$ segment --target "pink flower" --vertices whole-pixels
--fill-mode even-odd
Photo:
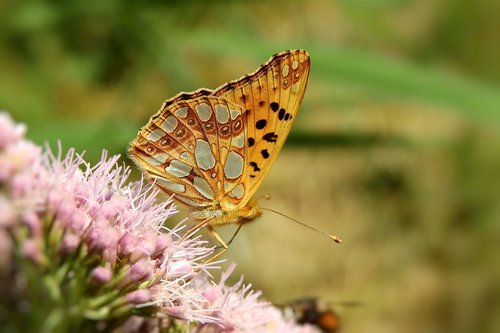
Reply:
[[[76,288],[73,292],[81,293],[80,297],[90,297],[89,302],[79,302],[90,306],[85,311],[91,318],[100,320],[117,315],[122,316],[136,308],[134,313],[160,311],[164,305],[163,298],[152,301],[151,295],[168,294],[169,306],[176,304],[190,304],[181,316],[195,320],[201,318],[208,320],[206,315],[199,312],[204,299],[199,292],[191,288],[189,281],[206,269],[202,261],[213,252],[198,238],[182,240],[179,232],[185,227],[180,225],[170,229],[164,226],[165,221],[176,212],[172,200],[158,202],[156,198],[158,190],[142,180],[134,183],[127,182],[130,171],[128,167],[118,165],[118,155],[110,158],[104,152],[100,162],[92,166],[71,148],[66,155],[52,153],[50,149],[43,151],[23,138],[24,127],[15,125],[6,114],[0,114],[0,166],[5,166],[0,183],[0,212],[2,235],[10,234],[22,248],[21,256],[40,267],[40,272],[52,272],[56,263],[65,269],[58,272],[57,280],[63,281],[64,293],[70,293],[69,288]],[[92,283],[87,286],[76,286],[69,282],[80,276],[91,276]],[[114,288],[117,292],[110,298],[99,293]],[[54,303],[64,305],[64,298]],[[95,282],[102,286],[95,290]],[[51,293],[55,297],[61,293]],[[28,232],[20,232],[23,228]]]
[[[76,323],[108,325],[128,318],[138,329],[168,327],[178,318],[187,321],[179,324],[199,332],[289,332],[298,327],[284,320],[277,309],[258,299],[261,293],[252,291],[250,284],[244,285],[242,280],[233,286],[226,286],[226,280],[234,269],[234,265],[223,275],[220,284],[209,283],[210,271],[217,265],[203,263],[214,252],[200,236],[183,239],[184,223],[169,228],[164,223],[177,212],[172,200],[157,201],[158,189],[142,180],[128,183],[129,168],[118,164],[118,156],[108,157],[105,151],[98,163],[92,166],[71,148],[64,157],[60,145],[56,155],[47,147],[44,151],[23,138],[25,127],[14,123],[6,113],[0,113],[0,237],[4,253],[20,253],[18,260],[25,260],[24,265],[6,265],[20,269],[29,265],[29,274],[24,275],[25,285],[40,287],[34,289],[46,296],[47,307],[29,309],[38,327],[46,325],[49,317],[52,330]],[[22,302],[31,289],[25,288],[15,301]],[[71,317],[55,316],[69,308],[73,309]],[[161,318],[165,320],[138,319],[137,315]],[[30,331],[21,320],[19,331]],[[12,251],[15,243],[20,247],[18,251]]]
[[[4,111],[0,111],[0,150],[4,149],[5,147],[10,145],[21,140],[26,132],[26,126],[22,124],[15,124],[8,114]]]
[[[222,274],[221,281],[217,284],[206,284],[206,280],[202,279],[198,281],[198,288],[203,289],[203,295],[206,299],[205,308],[212,312],[207,313],[218,320],[214,323],[201,323],[194,328],[192,332],[205,333],[211,333],[236,332],[241,333],[245,332],[260,333],[321,333],[315,327],[307,325],[299,325],[292,320],[286,319],[281,311],[266,301],[260,300],[261,292],[251,290],[251,284],[247,285],[243,284],[243,276],[234,286],[227,286],[226,281],[233,272],[236,264],[232,264],[225,273]]]

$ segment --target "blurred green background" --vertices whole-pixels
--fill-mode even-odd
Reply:
[[[343,332],[496,332],[500,323],[500,223],[500,42],[500,1],[447,0],[173,1],[5,1],[0,2],[0,107],[29,126],[28,136],[38,143],[62,141],[64,146],[86,151],[87,158],[95,162],[103,149],[124,154],[128,143],[165,99],[179,92],[205,87],[212,88],[253,71],[273,54],[285,49],[306,48],[313,58],[310,81],[299,117],[286,146],[260,190],[272,196],[261,204],[345,239],[341,246],[269,212],[257,222],[244,227],[226,257],[238,263],[237,271],[276,304],[313,294],[329,301],[343,319]],[[230,226],[221,232],[229,239],[234,229]],[[354,307],[345,305],[353,302],[362,304]]]

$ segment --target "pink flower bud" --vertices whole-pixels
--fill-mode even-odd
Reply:
[[[89,229],[87,233],[86,239],[88,243],[90,249],[97,252],[102,254],[106,250],[113,249],[116,253],[118,238],[118,231],[112,227],[105,224],[108,222],[102,221],[96,221]]]
[[[62,253],[67,254],[73,253],[81,242],[81,238],[78,236],[69,232],[64,235],[61,245],[61,249]]]
[[[84,184],[86,183],[76,183],[73,188],[74,200],[78,207],[79,207],[86,204],[90,193],[89,187]]]
[[[30,142],[26,141],[19,141],[10,146],[6,147],[6,148],[0,161],[0,181],[5,181],[12,177],[17,173],[23,170],[33,167],[34,162],[39,158],[40,154],[40,148],[39,148]]]
[[[60,201],[59,206],[57,209],[56,215],[57,219],[58,220],[63,223],[63,224],[66,228],[70,222],[71,223],[74,214],[76,210],[75,204],[72,198],[68,196],[67,196],[62,200]]]
[[[154,254],[154,252],[156,248],[156,242],[157,234],[152,232],[148,232],[142,236],[137,248],[141,253],[141,257],[143,256],[150,257],[153,252]]]
[[[220,291],[217,287],[213,286],[206,288],[206,290],[202,292],[202,295],[206,298],[209,303],[209,304],[213,304],[221,295]]]
[[[32,212],[26,212],[22,217],[21,219],[22,223],[26,225],[29,229],[31,234],[32,235],[36,237],[41,235],[42,229],[42,224],[39,217],[36,213]]]
[[[81,210],[75,210],[73,214],[71,215],[66,223],[67,223],[67,228],[70,230],[78,231],[78,232],[82,231],[88,226],[89,222],[89,218],[87,214]]]
[[[22,198],[27,195],[34,186],[34,182],[33,178],[31,174],[18,174],[12,178],[11,185],[11,197],[14,199],[18,199]],[[2,168],[0,165],[0,169]]]
[[[154,273],[154,264],[152,261],[146,260],[140,260],[132,265],[129,270],[127,274],[127,281],[132,282],[141,282],[151,277]]]
[[[125,197],[119,194],[115,194],[110,197],[108,201],[106,201],[102,204],[101,211],[101,215],[105,218],[109,220],[113,220],[126,209],[130,206],[129,200]]]
[[[11,117],[5,112],[0,112],[0,149],[4,149],[7,146],[19,140],[23,137],[27,127],[23,124],[15,124]]]
[[[118,256],[122,258],[124,258],[131,255],[134,251],[138,243],[137,237],[133,235],[128,231],[126,230],[120,238],[117,245],[118,245],[117,252],[118,250]]]
[[[140,238],[131,254],[131,262],[135,262],[143,258],[150,258],[154,252],[156,247],[156,243],[157,233],[147,232]],[[138,238],[136,235],[136,239]]]
[[[156,239],[156,245],[155,247],[154,256],[162,255],[167,248],[168,247],[172,245],[172,239],[170,235],[164,234],[159,234]]]
[[[104,202],[100,209],[99,215],[103,217],[102,218],[109,220],[113,220],[116,219],[117,214],[119,213],[113,203],[109,201],[105,201],[107,202]]]
[[[110,269],[103,267],[97,267],[95,268],[94,268],[91,274],[92,280],[101,285],[102,285],[110,281],[112,277],[112,273]]]
[[[38,264],[42,262],[42,255],[40,251],[39,245],[37,243],[35,239],[27,239],[22,245],[22,252],[23,256],[32,261]]]
[[[182,319],[186,319],[187,306],[169,306],[167,307],[163,307],[162,310],[163,311],[168,315],[174,318]]]
[[[50,191],[48,195],[47,202],[47,209],[49,213],[53,215],[57,214],[59,207],[61,203],[64,199],[64,194],[59,191]]]
[[[141,289],[140,290],[136,290],[130,293],[126,296],[128,301],[129,302],[133,304],[143,304],[148,302],[151,301],[152,296],[148,289]]]

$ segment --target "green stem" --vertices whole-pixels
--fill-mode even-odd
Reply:
[[[44,287],[45,286],[48,293],[48,295],[51,301],[52,301],[56,304],[60,304],[62,302],[62,298],[60,286],[54,277],[55,276],[47,275],[43,278]]]
[[[41,332],[43,333],[56,332],[62,332],[62,326],[61,328],[62,322],[63,322],[65,317],[62,311],[58,308],[54,308],[49,314],[44,322],[42,326]]]

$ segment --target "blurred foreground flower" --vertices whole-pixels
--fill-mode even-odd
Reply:
[[[185,332],[314,332],[313,328],[300,326],[284,320],[281,312],[267,303],[257,300],[261,293],[252,291],[240,281],[232,287],[226,287],[225,282],[233,270],[233,266],[224,274],[219,284],[209,282],[209,270],[216,268],[203,262],[213,252],[199,236],[182,239],[183,224],[178,225],[171,229],[164,226],[164,221],[176,212],[171,200],[156,202],[157,189],[142,182],[127,183],[129,168],[117,164],[118,156],[108,158],[105,153],[95,166],[90,165],[71,148],[65,156],[55,155],[48,149],[44,151],[24,138],[25,126],[15,124],[6,113],[0,113],[0,291],[2,295],[0,306],[0,328],[12,332]]]

